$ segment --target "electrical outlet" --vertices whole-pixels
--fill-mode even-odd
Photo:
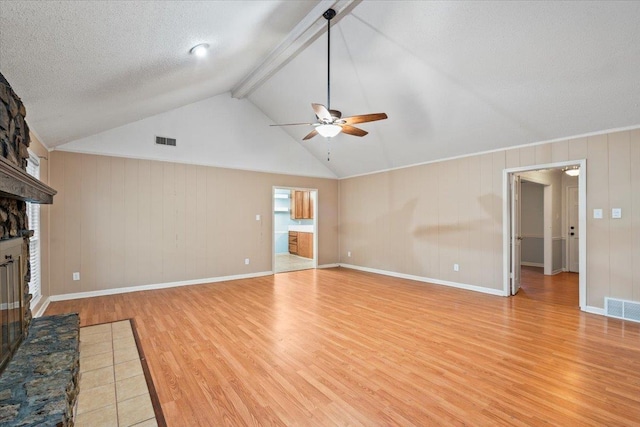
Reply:
[[[245,261],[245,265],[249,265],[250,264],[250,260],[249,258],[245,258],[244,263]]]
[[[74,281],[79,281],[80,279],[80,273],[78,272],[73,272],[73,273],[72,277]]]
[[[457,272],[459,271],[459,263],[458,265],[457,263],[453,265],[453,270]]]
[[[351,257],[351,251],[348,251],[347,254],[348,257]]]
[[[261,219],[261,218],[260,214],[256,214],[255,219],[256,217],[256,221],[260,221]]]

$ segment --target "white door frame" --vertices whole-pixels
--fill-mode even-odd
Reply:
[[[553,239],[552,232],[552,212],[553,208],[552,193],[552,185],[532,177],[524,177],[526,181],[541,185],[543,186],[543,257],[544,275],[553,275],[553,260],[552,243]]]
[[[313,236],[313,268],[317,270],[318,262],[318,216],[319,196],[319,192],[317,188],[308,188],[284,186],[277,186],[272,186],[271,200],[272,198],[272,229],[271,233],[272,239],[272,273],[275,274],[276,256],[275,222],[275,193],[276,189],[284,189],[300,191],[312,191],[315,195],[313,218],[313,227],[314,231]]]
[[[544,169],[556,169],[576,165],[580,167],[580,173],[578,178],[579,192],[579,303],[580,309],[584,311],[587,307],[587,291],[586,287],[587,279],[586,258],[587,260],[586,231],[586,176],[587,172],[586,165],[586,159],[577,160],[503,169],[503,284],[503,296],[511,296],[510,283],[510,261],[511,257],[510,240],[511,219],[509,205],[509,198],[511,174]]]

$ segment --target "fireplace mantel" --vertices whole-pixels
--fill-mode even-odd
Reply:
[[[57,191],[27,173],[4,158],[0,156],[0,196],[34,203],[45,204],[53,204],[53,197]]]

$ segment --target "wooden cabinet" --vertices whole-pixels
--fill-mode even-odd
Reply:
[[[296,255],[307,258],[313,258],[313,233],[303,232],[289,231],[289,252],[294,255]]]
[[[298,253],[298,232],[293,231],[289,231],[289,253],[292,254],[297,255]]]
[[[314,206],[310,191],[306,191],[292,190],[291,195],[291,219],[313,219]]]
[[[313,258],[313,233],[302,232],[298,232],[298,256],[306,258]]]

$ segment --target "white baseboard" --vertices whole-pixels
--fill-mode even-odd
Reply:
[[[133,292],[150,290],[163,289],[184,286],[196,285],[243,279],[260,277],[274,274],[272,271],[259,272],[247,274],[198,279],[186,281],[174,282],[169,282],[157,284],[142,285],[138,286],[117,288],[96,291],[92,291],[55,295],[51,295],[48,299],[52,301],[60,301],[85,298],[110,295]]]
[[[334,264],[328,264],[318,265],[317,267],[318,269],[335,268],[340,267],[340,264],[336,263],[332,263]]]
[[[538,263],[522,261],[520,264],[521,264],[521,266],[540,267],[544,268],[544,264],[542,263]]]
[[[590,306],[586,306],[582,308],[581,309],[581,310],[588,313],[600,315],[605,316],[605,309],[603,308],[596,307]]]
[[[32,311],[32,316],[35,317],[39,317],[43,316],[44,313],[48,307],[50,303],[50,299],[48,296],[40,306],[37,311],[33,312]]]
[[[565,270],[561,269],[556,270],[552,271],[551,275],[556,275],[561,273]]]
[[[430,278],[389,271],[370,268],[348,264],[340,264],[340,267],[348,268],[368,272],[394,277],[412,280],[422,282],[468,290],[492,295],[499,296],[507,296],[502,290],[489,288],[473,285]]]

